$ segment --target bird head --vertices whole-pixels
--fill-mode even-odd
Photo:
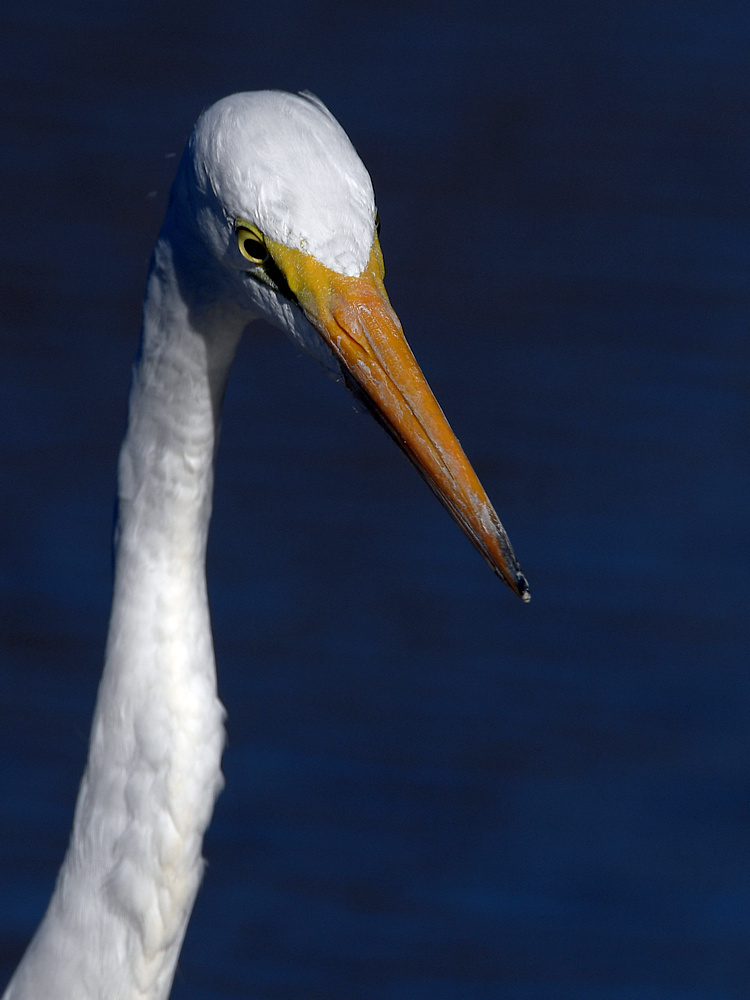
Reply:
[[[529,589],[500,521],[432,393],[408,345],[384,287],[384,265],[378,237],[374,194],[370,176],[343,129],[324,105],[313,95],[263,91],[233,95],[216,103],[202,114],[188,143],[172,191],[163,237],[190,255],[194,274],[201,270],[219,284],[220,293],[253,317],[267,318],[338,374],[397,442],[497,574],[526,601]]]

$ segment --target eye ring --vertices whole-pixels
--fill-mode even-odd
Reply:
[[[263,235],[257,227],[248,223],[238,221],[235,227],[238,247],[243,257],[252,263],[257,265],[262,264],[268,259],[269,253],[264,241]]]

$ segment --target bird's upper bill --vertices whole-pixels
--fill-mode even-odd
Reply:
[[[368,266],[356,278],[332,271],[309,254],[266,238],[266,246],[308,319],[337,358],[350,385],[405,452],[492,568],[526,602],[530,597],[528,584],[520,569],[509,540],[483,488],[441,410],[406,341],[399,320],[389,302],[383,283],[384,270],[379,241],[375,234]]]

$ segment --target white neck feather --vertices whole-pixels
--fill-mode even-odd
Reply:
[[[223,781],[219,764],[224,741],[223,708],[218,700],[204,571],[218,417],[228,372],[247,316],[215,308],[193,313],[167,236],[157,244],[147,292],[141,352],[134,375],[127,432],[120,457],[118,538],[113,601],[104,669],[93,722],[88,763],[78,797],[71,840],[47,913],[5,994],[5,1000],[157,1000],[168,995],[184,933],[202,875],[202,839]]]

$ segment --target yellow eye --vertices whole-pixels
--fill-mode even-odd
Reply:
[[[268,257],[268,251],[265,245],[261,232],[253,225],[244,223],[236,226],[236,233],[239,250],[245,258],[254,264],[262,264]]]

